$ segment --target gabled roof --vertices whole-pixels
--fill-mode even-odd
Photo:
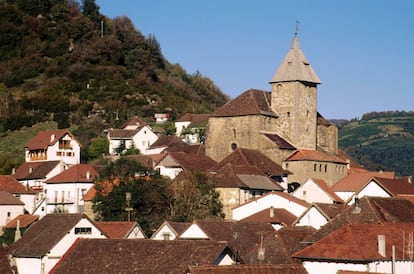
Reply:
[[[0,175],[0,191],[6,191],[12,193],[23,193],[32,192],[27,190],[26,189],[21,183],[20,183],[11,175]]]
[[[307,242],[316,242],[330,233],[338,229],[345,224],[370,223],[408,222],[414,222],[414,204],[403,198],[395,198],[369,197],[366,196],[359,199],[358,209],[356,211],[355,206],[348,207],[336,216],[312,235],[304,240]]]
[[[316,186],[318,186],[320,190],[321,190],[331,198],[333,202],[341,203],[345,202],[327,185],[327,183],[323,180],[321,179],[311,178],[312,182],[314,182]],[[306,181],[305,184],[309,182],[310,181]]]
[[[20,181],[23,180],[44,179],[45,179],[48,174],[57,166],[60,164],[60,161],[45,161],[43,162],[26,162],[21,164],[17,169],[14,175],[13,175],[16,179]]]
[[[141,231],[143,233],[141,228],[136,222],[118,221],[106,221],[104,222],[95,222],[95,225],[109,237],[107,238],[116,239],[124,239],[128,237],[130,233],[134,230],[135,227],[138,227]]]
[[[276,224],[280,224],[284,226],[291,226],[296,219],[296,216],[291,213],[285,209],[283,208],[268,208],[240,220],[242,222],[256,222],[265,223]]]
[[[392,247],[395,247],[395,260],[409,260],[407,248],[408,249],[410,245],[409,238],[406,234],[411,233],[414,229],[414,222],[408,223],[385,223],[376,224],[372,223],[368,224],[346,224],[315,243],[292,255],[303,260],[311,260],[338,262],[361,262],[384,261],[388,261],[392,260]],[[385,254],[380,255],[379,250],[378,235],[385,235]]]
[[[349,174],[334,184],[331,188],[334,192],[355,192],[359,190],[365,185],[367,184],[372,177],[376,177],[394,179],[396,173],[392,172],[357,172],[359,173],[355,173]]]
[[[150,147],[150,149],[153,149],[163,147],[169,147],[173,145],[173,144],[176,145],[188,146],[182,139],[175,135],[172,135],[168,136],[163,136],[157,139]]]
[[[272,109],[270,105],[271,99],[271,94],[272,93],[255,89],[251,89],[246,91],[237,97],[217,109],[210,117],[223,117],[236,116],[257,115],[261,115],[272,116],[277,117],[277,115]]]
[[[177,237],[187,229],[191,224],[192,223],[186,222],[178,222],[166,221],[152,234],[151,239],[157,234],[158,234],[163,227],[167,226],[175,235]]]
[[[343,204],[336,204],[316,203],[312,203],[293,223],[292,225],[296,225],[298,223],[313,209],[317,210],[326,220],[327,221],[329,221],[340,213],[347,208],[347,206]]]
[[[200,114],[186,113],[183,115],[174,122],[190,122],[190,124],[186,127],[190,128],[194,128],[207,125],[209,114]]]
[[[139,131],[139,129],[130,130],[122,129],[109,129],[108,132],[110,139],[132,139]]]
[[[311,83],[320,84],[321,82],[319,78],[314,71],[305,55],[301,50],[298,38],[295,36],[292,42],[291,47],[284,59],[271,79],[270,83],[284,82],[291,81],[299,81]]]
[[[79,238],[55,266],[50,273],[56,274],[61,273],[83,273],[86,269],[91,273],[163,273],[180,274],[184,273],[188,266],[195,265],[201,266],[206,265],[210,266],[218,264],[222,256],[227,255],[239,262],[239,258],[226,243],[222,242],[208,241],[196,241],[184,240],[164,241],[133,239],[93,239]]]
[[[70,135],[72,139],[75,139],[73,135],[66,129],[58,129],[56,130],[51,130],[43,131],[39,132],[36,136],[29,140],[30,141],[26,144],[25,148],[31,150],[41,149],[45,149],[49,146],[53,145],[54,144],[66,134]]]
[[[306,274],[308,273],[302,264],[279,264],[271,265],[249,264],[239,264],[235,265],[209,266],[189,266],[185,273],[194,274],[249,274]]]
[[[346,164],[346,161],[341,158],[337,156],[326,153],[321,151],[313,150],[308,150],[302,149],[296,151],[285,160],[286,161],[310,161],[329,162],[333,162],[337,163]]]
[[[144,120],[137,116],[134,116],[128,120],[123,126],[122,128],[125,129],[136,129],[141,128],[148,125]]]
[[[195,170],[205,172],[217,163],[209,157],[205,155],[194,154],[190,154],[183,152],[168,152],[163,159],[158,162],[158,165],[162,164],[163,166],[168,167],[180,167],[186,170],[194,169]],[[172,159],[168,159],[169,156]]]
[[[14,205],[22,205],[23,207],[24,203],[23,202],[14,196],[9,192],[4,191],[0,191],[0,205],[5,205],[9,206]]]
[[[392,179],[376,177],[372,177],[372,181],[374,181],[388,193],[392,196],[395,197],[399,195],[414,195],[414,185],[413,185],[406,180],[402,179]]]
[[[132,159],[137,161],[143,166],[147,168],[152,169],[157,165],[155,164],[161,160],[161,159],[165,157],[165,154],[137,154],[133,155],[126,155],[127,158]]]
[[[303,200],[295,197],[291,195],[288,193],[280,191],[271,191],[273,192],[269,192],[257,198],[251,200],[246,203],[240,205],[234,208],[239,208],[251,203],[255,203],[259,200],[261,199],[265,199],[268,196],[274,195],[286,200],[297,204],[307,208],[310,204]]]
[[[23,214],[21,214],[16,217],[8,223],[6,224],[5,228],[17,228],[17,223],[19,220],[19,224],[20,228],[25,228],[32,224],[33,223],[39,220],[39,215]]]
[[[253,250],[257,251],[261,241],[261,236],[265,236],[269,233],[274,233],[275,231],[271,224],[267,223],[241,222],[233,221],[201,221],[197,220],[192,223],[199,227],[207,236],[209,240],[216,241],[224,241],[228,242],[235,252],[239,254],[245,262],[250,262],[246,256],[249,252]],[[185,236],[185,231],[180,235],[180,239]],[[187,230],[193,229],[190,226]]]
[[[287,141],[281,137],[277,134],[263,133],[264,137],[265,136],[273,142],[280,148],[278,149],[295,150],[296,150],[296,147],[295,147]]]
[[[12,255],[16,257],[41,257],[46,255],[69,231],[83,218],[87,218],[86,215],[80,214],[48,214],[31,226],[18,241],[13,244]]]
[[[243,148],[236,148],[232,153],[228,155],[214,166],[210,171],[222,169],[225,165],[229,164],[241,166],[255,166],[260,170],[262,175],[272,176],[273,175],[285,175],[291,173],[285,170],[278,164],[260,152],[256,150],[249,149]]]
[[[94,166],[87,164],[77,164],[72,166],[55,176],[44,182],[50,184],[55,183],[93,183],[98,174]]]
[[[254,166],[234,165],[228,163],[210,175],[214,183],[215,187],[232,188],[254,189],[271,190],[281,191],[284,190],[282,186],[275,182],[267,176],[262,173],[258,168]]]

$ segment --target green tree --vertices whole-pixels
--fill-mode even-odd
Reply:
[[[222,204],[219,199],[219,193],[216,191],[213,183],[206,174],[196,171],[188,170],[182,172],[174,181],[174,195],[173,204],[171,210],[171,218],[176,221],[183,221],[188,222],[197,219],[209,219],[224,218],[224,214],[222,211]]]
[[[100,178],[96,184],[97,193],[93,201],[93,208],[98,220],[109,221],[120,220],[124,221],[130,219],[138,222],[149,236],[164,220],[168,218],[171,194],[166,180],[154,172],[143,167],[136,161],[122,157],[118,160],[110,163],[104,168],[100,174]],[[130,200],[128,203],[126,193],[130,193]],[[131,208],[130,212],[125,209]]]
[[[165,136],[170,136],[175,135],[176,131],[176,129],[175,125],[172,121],[168,121],[164,123],[163,128],[164,129],[163,134]]]
[[[102,138],[97,138],[93,140],[90,144],[88,148],[88,155],[90,159],[95,159],[103,155],[107,155],[109,150],[109,141],[107,138],[101,137]]]

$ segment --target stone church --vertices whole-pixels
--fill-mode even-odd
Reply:
[[[245,148],[257,150],[291,172],[288,178],[289,183],[302,183],[311,178],[324,179],[330,186],[347,174],[347,161],[338,156],[338,140],[337,127],[322,117],[317,110],[317,87],[321,82],[308,60],[301,49],[298,38],[295,34],[290,48],[284,59],[269,82],[271,86],[271,92],[253,89],[248,90],[215,111],[210,117],[208,122],[206,146],[206,154],[218,162],[237,148]]]

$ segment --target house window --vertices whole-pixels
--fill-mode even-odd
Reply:
[[[314,164],[314,172],[318,171],[317,170],[317,164]]]
[[[233,143],[231,144],[231,148],[234,152],[235,149],[237,149],[237,144]]]
[[[327,171],[327,165],[326,163],[324,169],[325,167],[325,174]]]
[[[70,144],[70,140],[59,140],[59,149],[72,149],[72,148]]]
[[[82,235],[85,234],[92,234],[92,228],[90,227],[78,227],[76,228],[75,229],[75,234],[79,234],[77,235],[82,234]]]
[[[289,119],[290,115],[290,112],[287,112],[287,116]]]
[[[170,233],[166,232],[162,234],[163,238],[163,240],[170,240],[170,235],[171,237]]]
[[[11,217],[11,212],[7,212],[7,217]]]

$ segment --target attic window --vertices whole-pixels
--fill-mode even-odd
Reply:
[[[75,234],[83,234],[81,235],[88,234],[92,234],[92,228],[90,227],[78,227],[76,228],[75,229]]]
[[[234,151],[236,148],[237,150],[237,144],[236,143],[232,143],[231,145],[231,149]]]

